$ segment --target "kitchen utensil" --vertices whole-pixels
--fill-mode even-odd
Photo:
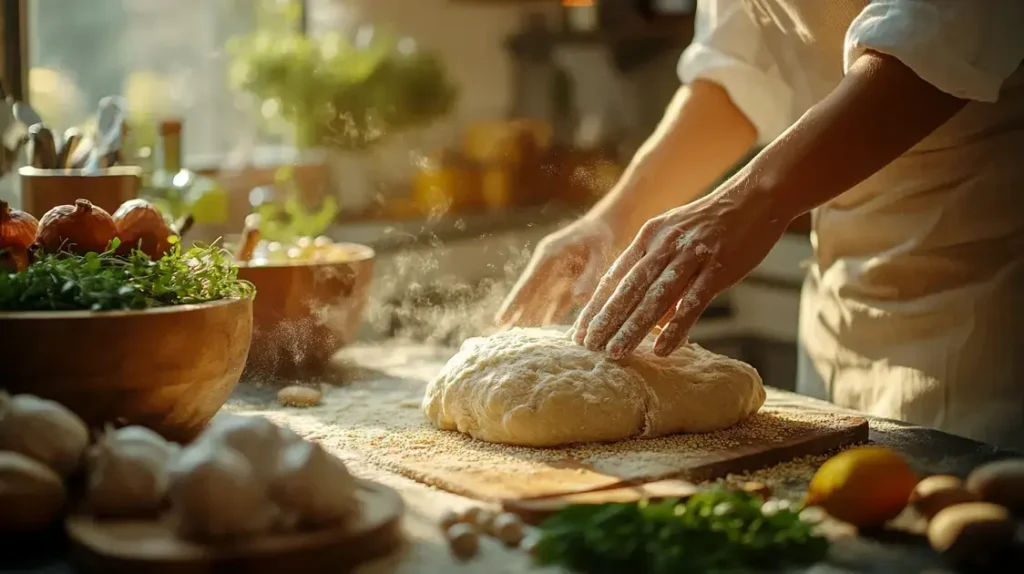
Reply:
[[[22,125],[15,117],[13,112],[14,102],[8,98],[0,99],[0,139],[3,147],[9,150],[14,150],[18,147],[20,142],[24,139],[26,131],[26,126]]]
[[[42,169],[31,166],[24,166],[19,169],[22,193],[22,209],[38,218],[54,206],[73,204],[76,199],[83,198],[112,213],[124,202],[137,197],[141,184],[142,170],[135,166],[117,166],[104,171],[92,174],[80,171],[70,171],[62,169]]]
[[[528,524],[539,525],[543,520],[570,505],[597,505],[611,503],[634,503],[642,500],[687,499],[701,490],[693,483],[684,480],[668,479],[654,482],[596,491],[541,498],[503,501],[502,506],[503,510],[517,514]],[[754,493],[766,498],[771,494],[768,488],[760,483],[749,482],[733,487],[738,490]]]
[[[256,214],[249,214],[244,221],[244,227],[237,247],[234,253],[235,258],[238,263],[247,263],[252,257],[260,240],[260,217]]]
[[[399,494],[389,487],[360,479],[357,494],[361,503],[362,514],[352,525],[316,531],[274,534],[221,546],[198,544],[179,539],[175,534],[171,520],[98,520],[84,514],[76,514],[67,519],[66,526],[76,564],[85,571],[109,574],[133,574],[146,571],[168,574],[191,574],[199,572],[245,572],[255,574],[348,572],[358,565],[389,554],[399,548],[402,539],[401,524],[404,504]]]
[[[0,333],[9,333],[0,347],[0,380],[8,392],[33,394],[60,402],[78,414],[92,428],[103,428],[106,423],[123,422],[151,427],[170,440],[186,443],[195,437],[224,404],[242,374],[252,335],[252,298],[131,311],[74,311],[0,312]]]
[[[83,139],[83,135],[77,127],[72,127],[65,130],[63,137],[63,142],[57,155],[56,168],[65,169],[71,167],[70,163],[72,158]]]
[[[180,218],[172,225],[172,230],[179,236],[179,240],[184,238],[187,233],[191,230],[195,222],[193,215],[191,213],[187,213]]]
[[[15,102],[13,105],[13,109],[14,117],[27,128],[33,125],[43,123],[43,121],[39,114],[28,104],[24,102]]]
[[[354,339],[360,327],[369,297],[369,289],[373,276],[375,253],[370,247],[354,244],[334,244],[351,254],[344,260],[308,261],[256,264],[239,262],[239,278],[253,282],[259,295],[254,304],[254,337],[246,369],[247,376],[279,378],[318,374],[325,369],[336,352]]]
[[[119,164],[121,160],[121,151],[119,147],[116,149],[111,149],[100,159],[99,166],[102,170]]]
[[[96,142],[95,137],[87,135],[83,135],[75,150],[69,154],[68,165],[71,169],[85,170],[86,166],[93,155]]]
[[[115,96],[107,96],[100,100],[97,112],[97,128],[92,153],[84,169],[91,172],[104,168],[110,160],[110,154],[120,150],[123,128],[126,112],[126,106],[122,98]]]
[[[486,501],[499,501],[571,494],[672,478],[697,482],[763,468],[804,456],[821,454],[842,446],[864,442],[868,437],[868,423],[864,418],[836,414],[830,411],[772,405],[774,392],[769,389],[767,406],[746,421],[719,432],[703,434],[682,434],[653,439],[637,439],[602,445],[595,444],[556,449],[516,448],[482,442],[457,433],[425,430],[422,422],[410,425],[402,421],[382,425],[381,431],[387,439],[374,440],[374,445],[359,454],[422,482],[459,494]]]
[[[54,169],[58,167],[57,162],[57,149],[53,134],[51,130],[41,123],[37,123],[30,126],[28,130],[29,141],[31,142],[31,148],[30,157],[32,166],[45,169]]]

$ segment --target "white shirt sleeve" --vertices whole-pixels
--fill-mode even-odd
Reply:
[[[923,79],[946,93],[965,99],[989,102],[996,101],[1003,83],[1020,65],[1024,57],[1024,0],[873,0],[850,25],[845,40],[844,71],[848,71],[853,62],[868,49],[896,57]]]
[[[690,83],[698,78],[716,83],[726,90],[733,102],[755,127],[762,144],[771,141],[789,127],[792,92],[782,78],[770,54],[763,45],[761,32],[749,13],[744,9],[742,0],[698,0],[693,41],[684,52],[678,63],[678,75],[683,83]]]

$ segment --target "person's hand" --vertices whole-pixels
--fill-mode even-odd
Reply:
[[[614,256],[614,231],[602,219],[592,216],[585,216],[566,227],[549,235],[539,242],[528,265],[498,311],[496,320],[501,327],[534,326],[555,324],[564,318],[574,306],[585,303]]]
[[[703,311],[718,293],[735,284],[760,263],[784,232],[789,222],[788,218],[774,216],[764,201],[756,195],[735,190],[720,190],[690,204],[672,210],[647,222],[630,245],[612,265],[576,321],[573,337],[576,342],[593,351],[606,351],[612,358],[621,358],[635,350],[663,317],[669,316],[655,342],[654,352],[664,357],[680,346]]]

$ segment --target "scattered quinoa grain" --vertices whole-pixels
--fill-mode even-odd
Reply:
[[[759,443],[767,445],[786,443],[817,429],[839,427],[842,413],[829,411],[827,405],[818,410],[768,388],[768,400],[760,412],[730,428],[714,433],[676,435],[651,439],[637,438],[610,444],[592,444],[546,449],[536,449],[481,442],[458,432],[437,430],[426,420],[420,409],[396,408],[399,403],[419,404],[423,395],[423,381],[431,379],[450,356],[450,352],[427,348],[380,345],[365,345],[349,349],[361,367],[383,373],[333,390],[330,402],[317,409],[313,417],[286,410],[265,412],[269,419],[307,433],[317,432],[321,443],[427,485],[480,500],[495,500],[537,494],[526,485],[552,485],[552,469],[557,469],[559,480],[578,472],[581,485],[609,474],[626,480],[638,478],[654,479],[676,475],[690,461],[719,459],[738,446]],[[760,482],[776,497],[799,499],[818,466],[828,458],[828,454],[801,458],[759,471],[724,477],[718,480],[742,488],[745,482]]]

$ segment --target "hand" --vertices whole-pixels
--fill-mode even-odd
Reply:
[[[735,284],[760,263],[784,232],[790,218],[773,216],[765,201],[757,194],[737,189],[720,189],[712,194],[650,220],[645,224],[632,243],[619,257],[601,280],[594,294],[577,319],[573,336],[576,342],[594,351],[605,351],[614,358],[621,358],[635,350],[663,317],[670,317],[656,338],[654,353],[661,356],[668,355],[680,346],[703,311],[718,293]]]
[[[585,303],[614,256],[614,234],[610,226],[598,217],[585,216],[568,226],[544,238],[537,246],[527,267],[503,303],[495,319],[502,327],[550,325],[561,321],[575,305]]]

